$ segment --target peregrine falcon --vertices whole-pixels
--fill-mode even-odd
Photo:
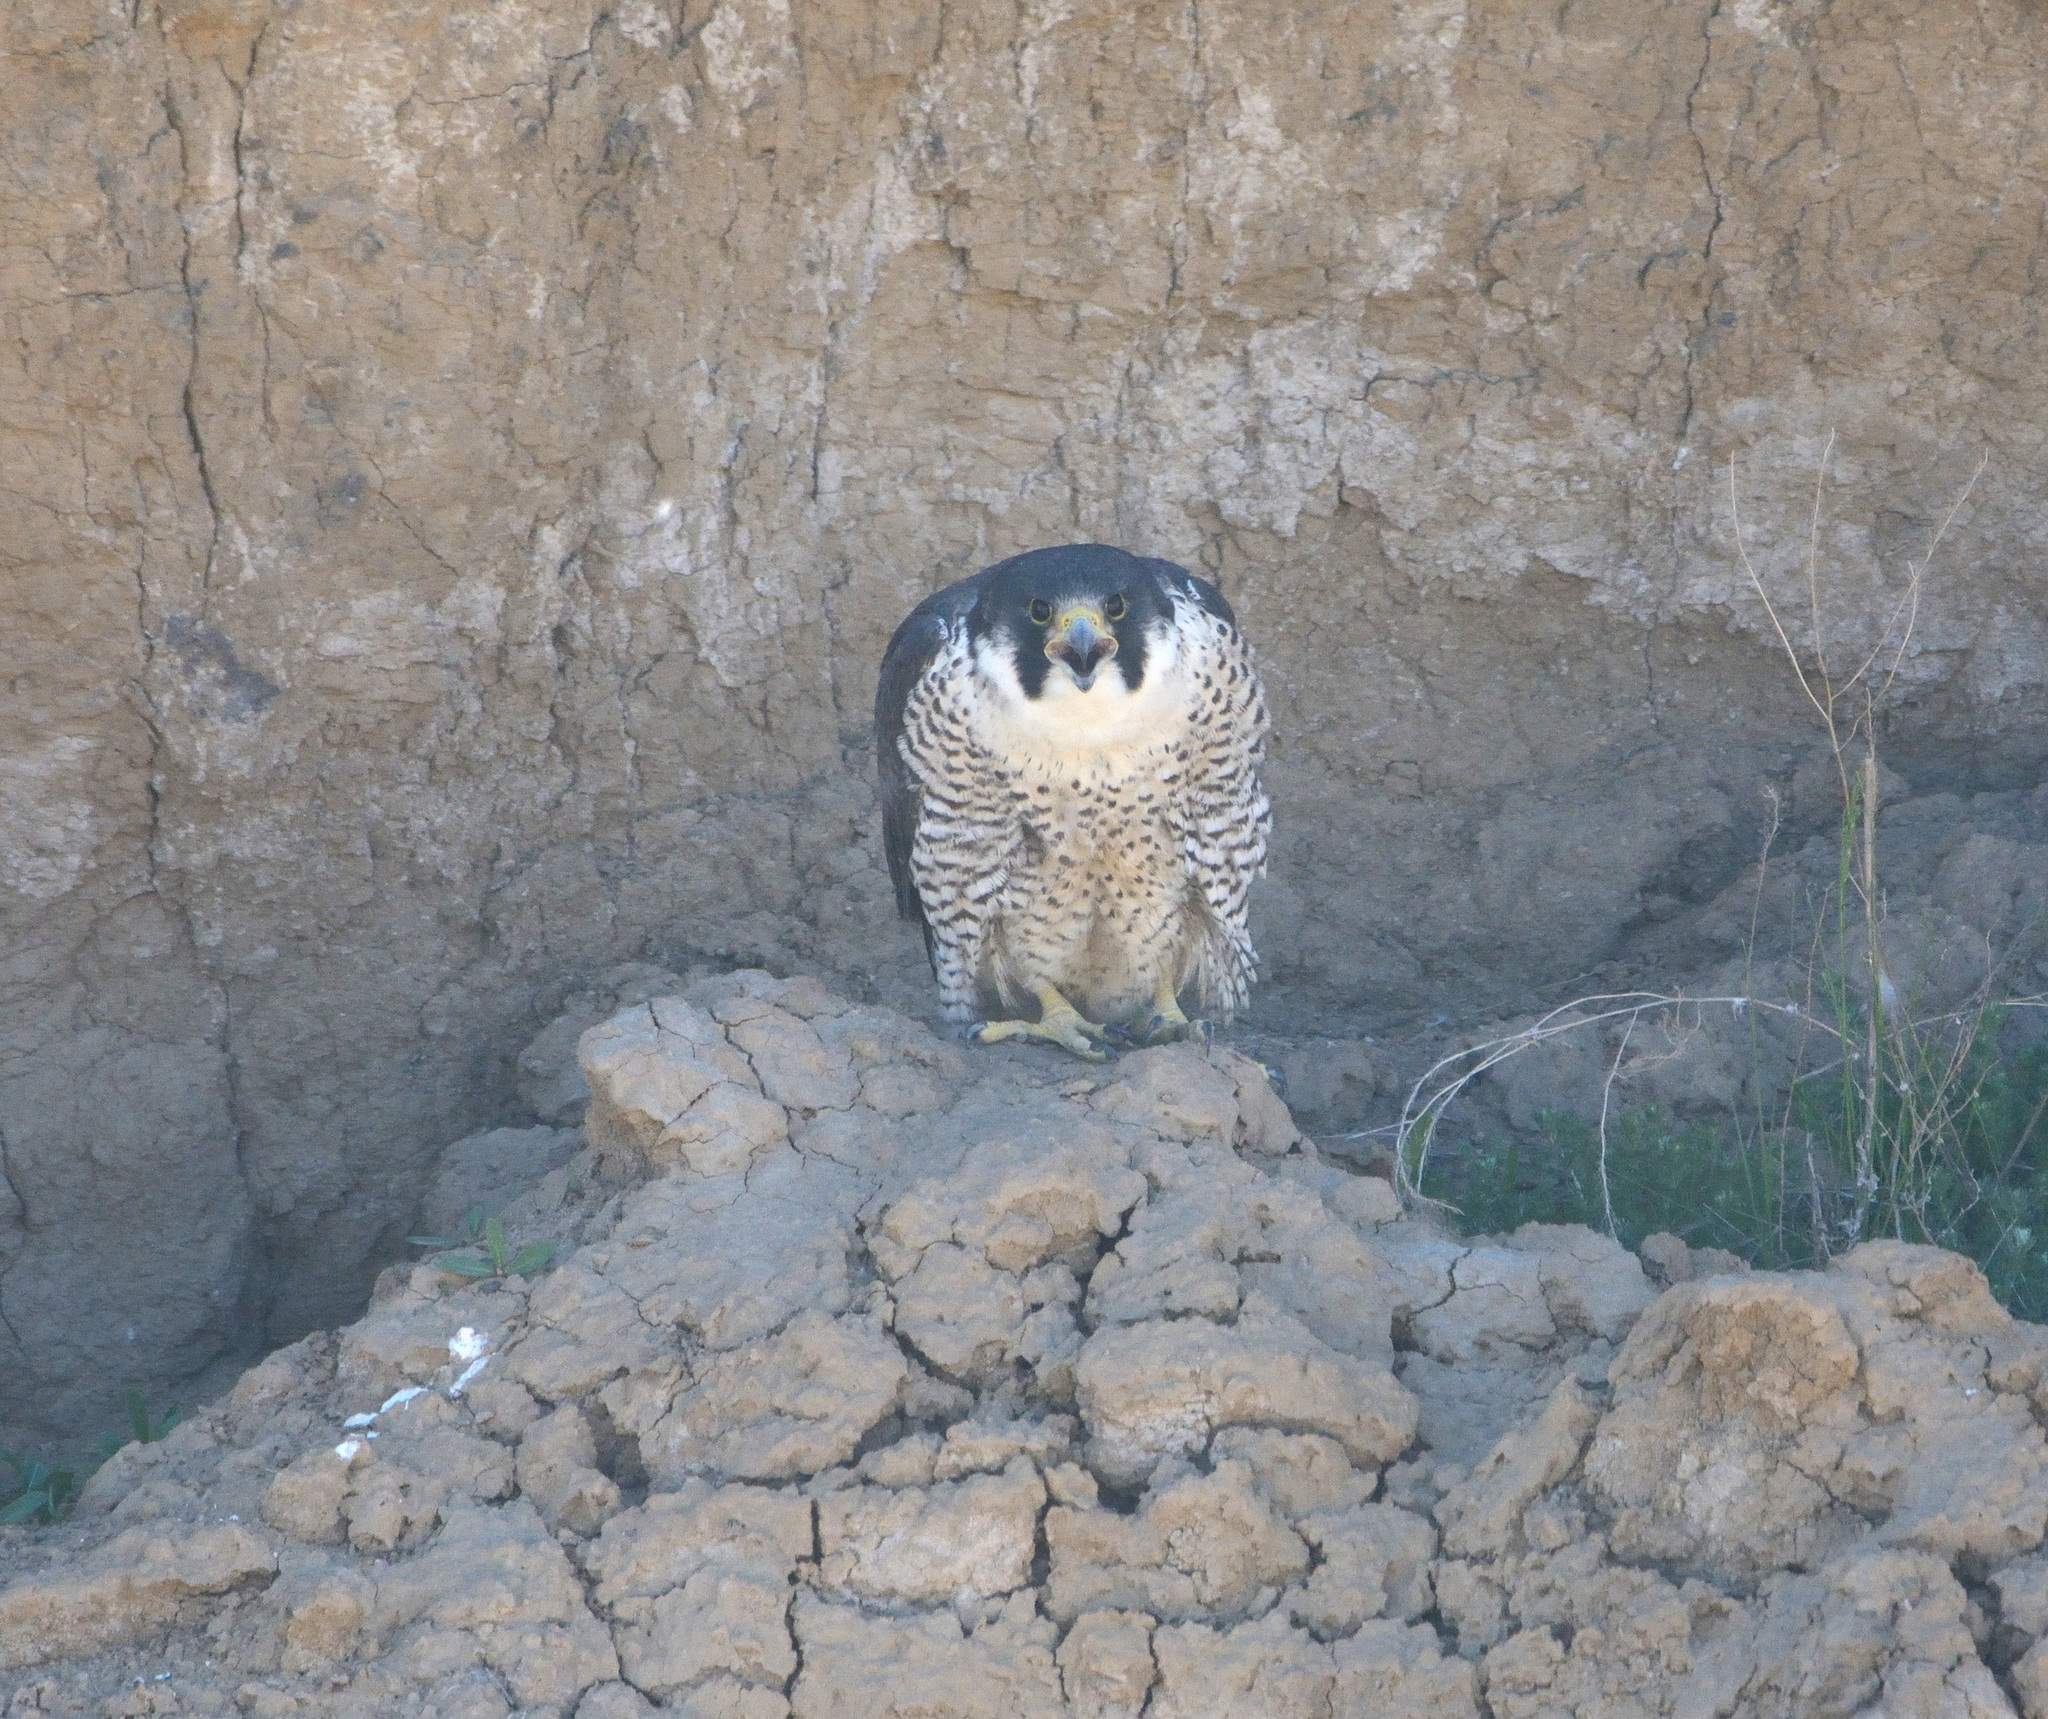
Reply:
[[[932,594],[899,625],[883,659],[875,706],[887,854],[901,914],[921,926],[947,1018],[983,1043],[1016,1038],[1049,1041],[1092,1062],[1109,1042],[1157,1043],[1204,1033],[1177,1000],[1191,982],[1204,1012],[1228,1017],[1245,1002],[1257,961],[1245,922],[1249,884],[1264,871],[1271,812],[1259,776],[1268,718],[1252,655],[1221,592],[1174,564],[1099,545],[1073,545],[1019,554]]]

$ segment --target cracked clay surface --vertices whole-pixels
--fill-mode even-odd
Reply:
[[[964,1053],[899,1014],[746,970],[629,1006],[581,1035],[586,1141],[505,1209],[511,1241],[563,1244],[540,1276],[462,1284],[427,1265],[387,1272],[364,1320],[278,1351],[162,1442],[121,1451],[61,1528],[0,1533],[0,1653],[15,1715],[159,1714],[757,1719],[1539,1719],[1543,1716],[1961,1719],[2048,1715],[2048,1333],[2008,1318],[1968,1261],[1930,1249],[1868,1244],[1824,1274],[1727,1273],[1662,1237],[1654,1283],[1636,1257],[1583,1228],[1455,1240],[1400,1212],[1389,1185],[1324,1161],[1243,1057],[1185,1046],[1140,1052],[1089,1076],[1028,1049]]]

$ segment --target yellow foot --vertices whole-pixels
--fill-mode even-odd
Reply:
[[[989,1044],[1016,1039],[1046,1042],[1090,1062],[1107,1061],[1108,1053],[1101,1044],[1108,1036],[1105,1028],[1082,1017],[1058,991],[1048,987],[1040,993],[1041,1017],[1036,1023],[1015,1019],[979,1023],[969,1029],[967,1036],[976,1043]]]
[[[1162,987],[1154,1000],[1152,1012],[1133,1025],[1130,1035],[1140,1045],[1153,1046],[1182,1041],[1194,1042],[1207,1049],[1212,1041],[1209,1022],[1189,1019],[1181,1009],[1175,995]]]

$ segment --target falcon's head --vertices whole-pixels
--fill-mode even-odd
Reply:
[[[1145,688],[1148,677],[1176,659],[1173,601],[1153,564],[1106,545],[1075,545],[1029,552],[995,566],[966,622],[978,668],[1005,694],[1031,701],[1107,712]]]

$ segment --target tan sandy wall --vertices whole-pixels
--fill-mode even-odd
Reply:
[[[349,1315],[412,1209],[428,1149],[512,1111],[507,1061],[577,982],[617,960],[727,954],[819,969],[914,1006],[923,991],[872,849],[865,708],[887,630],[922,591],[1020,546],[1090,536],[1176,557],[1220,579],[1263,647],[1276,707],[1277,862],[1261,906],[1270,1021],[1320,1030],[1567,976],[1630,947],[1684,948],[1684,920],[1753,853],[1769,782],[1790,792],[1813,737],[1730,552],[1726,463],[1733,454],[1761,568],[1791,576],[1822,438],[1837,431],[1822,540],[1828,630],[1847,648],[1891,604],[1930,525],[1985,456],[1907,661],[1893,758],[1922,789],[2029,786],[2042,761],[2043,170],[2041,9],[1726,0],[1267,7],[801,3],[12,3],[0,25],[0,1358],[43,1427],[104,1415],[114,1389]]]

